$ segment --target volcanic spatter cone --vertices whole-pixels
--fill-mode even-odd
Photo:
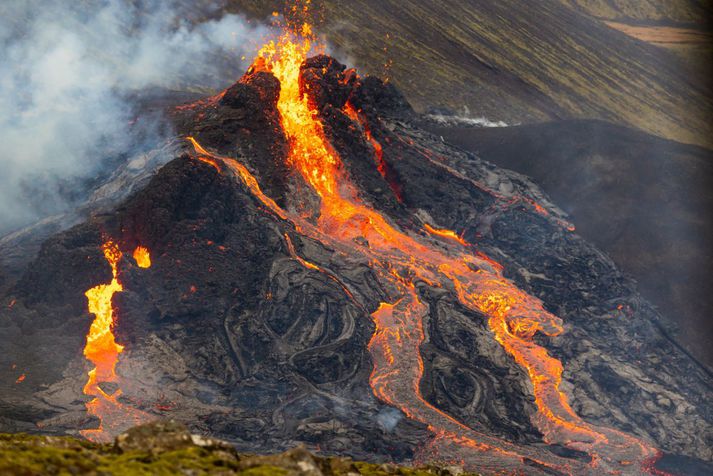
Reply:
[[[20,383],[3,378],[1,430],[72,432],[102,428],[109,434],[144,418],[172,417],[248,451],[274,452],[303,443],[315,450],[375,460],[456,462],[483,472],[522,471],[528,474],[646,473],[663,452],[711,460],[710,377],[660,331],[659,317],[606,257],[576,235],[562,213],[529,180],[453,148],[417,128],[418,116],[393,86],[373,77],[361,77],[328,56],[280,55],[280,47],[264,53],[243,78],[218,96],[178,108],[173,115],[179,132],[174,160],[162,167],[145,187],[120,203],[104,207],[85,222],[49,237],[25,269],[2,280],[2,368],[22,369],[27,377]],[[119,346],[114,379],[95,385],[93,395],[83,391],[91,365],[83,356],[92,319],[84,292],[115,279],[122,285],[111,297],[113,322],[109,328]],[[86,411],[88,398],[108,399],[127,415]],[[112,265],[106,258],[107,243],[115,244],[121,256]]]

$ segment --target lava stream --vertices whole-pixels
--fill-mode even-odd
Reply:
[[[95,367],[88,374],[88,380],[83,389],[84,394],[95,397],[85,405],[89,414],[98,418],[100,423],[98,428],[82,430],[81,434],[88,439],[97,442],[108,442],[120,431],[133,424],[143,423],[149,419],[149,415],[121,404],[118,399],[121,395],[121,390],[118,386],[118,378],[115,371],[118,358],[124,347],[116,342],[113,330],[115,323],[115,315],[112,303],[113,295],[124,290],[118,278],[118,264],[123,255],[116,244],[108,240],[102,247],[103,253],[112,270],[112,281],[108,284],[101,284],[86,291],[89,312],[95,315],[88,334],[83,354]],[[150,267],[150,256],[147,249],[139,247],[133,254],[140,267]],[[110,384],[117,388],[112,393],[104,389]]]
[[[418,387],[423,375],[423,364],[419,349],[424,339],[422,320],[429,308],[418,299],[414,283],[403,279],[393,271],[392,266],[408,267],[414,264],[408,256],[391,256],[382,261],[383,255],[368,248],[356,248],[352,239],[344,239],[308,222],[300,215],[290,215],[262,192],[257,182],[244,165],[231,158],[208,152],[193,137],[188,137],[196,153],[222,161],[265,207],[277,216],[293,224],[296,230],[346,255],[355,254],[369,261],[381,284],[395,296],[395,304],[382,303],[379,309],[372,314],[376,329],[368,346],[375,364],[369,381],[377,398],[398,408],[411,418],[427,425],[434,434],[433,440],[420,459],[424,459],[433,453],[433,459],[448,457],[472,464],[476,462],[479,471],[517,470],[523,466],[523,457],[549,467],[568,471],[573,467],[579,468],[578,473],[584,474],[585,468],[565,459],[512,444],[469,428],[425,401]],[[329,275],[323,268],[298,256],[289,235],[285,235],[288,251],[293,258],[306,268]],[[369,231],[357,218],[356,226],[346,228],[355,231],[354,236],[360,236],[360,230]],[[418,281],[433,285],[439,284],[429,278],[430,274],[424,270]],[[353,295],[341,282],[333,278],[352,299]],[[404,236],[424,252],[429,249]],[[484,266],[492,266],[487,260],[479,259]],[[375,240],[382,236],[378,231]],[[469,257],[468,262],[477,260]]]
[[[423,228],[429,233],[433,235],[439,236],[443,238],[457,242],[464,246],[468,246],[469,245],[463,238],[453,231],[446,229],[436,228],[426,223]]]

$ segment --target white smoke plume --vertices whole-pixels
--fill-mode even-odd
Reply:
[[[194,2],[173,0],[5,0],[0,5],[0,186],[0,235],[43,216],[63,211],[69,207],[78,189],[106,168],[107,162],[158,142],[163,125],[158,117],[132,128],[136,115],[136,97],[139,92],[153,89],[195,91],[200,87],[220,88],[230,84],[253,57],[257,48],[271,33],[270,29],[238,15],[221,15],[221,5],[215,5],[211,20],[199,20],[199,16],[212,12],[197,12]]]

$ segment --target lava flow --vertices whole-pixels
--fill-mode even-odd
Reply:
[[[567,397],[559,388],[563,369],[561,364],[532,339],[537,332],[551,337],[563,332],[562,320],[543,309],[542,302],[519,289],[502,275],[502,266],[486,256],[472,253],[466,243],[455,233],[430,227],[425,228],[433,238],[427,238],[399,229],[384,216],[361,200],[356,186],[350,181],[338,155],[325,136],[319,114],[300,87],[300,68],[312,47],[311,27],[301,27],[285,33],[278,42],[271,42],[261,50],[257,64],[273,73],[281,84],[278,106],[282,126],[290,142],[289,162],[322,201],[318,223],[309,223],[304,217],[309,213],[289,214],[261,192],[256,180],[244,166],[233,159],[210,153],[189,137],[197,154],[221,162],[234,171],[256,197],[280,218],[291,222],[299,232],[323,243],[328,247],[368,261],[388,299],[371,315],[376,329],[369,344],[374,366],[369,383],[378,399],[398,408],[410,418],[428,426],[435,437],[420,455],[424,458],[462,461],[481,471],[522,471],[526,464],[531,473],[538,474],[537,466],[577,474],[631,472],[632,460],[643,473],[647,462],[657,451],[643,442],[617,431],[592,425],[582,420],[570,407]],[[461,303],[478,315],[484,315],[494,338],[530,376],[537,412],[532,419],[547,443],[564,445],[590,454],[589,464],[556,456],[540,449],[519,446],[468,427],[426,401],[419,390],[424,368],[419,346],[425,341],[423,320],[429,313],[429,306],[420,299],[419,289],[426,286],[442,287],[453,291]],[[318,271],[321,265],[300,258],[300,263]],[[294,248],[289,241],[290,253],[295,257]],[[354,118],[353,111],[343,111]]]
[[[112,303],[113,296],[124,289],[118,278],[118,264],[123,255],[115,242],[107,241],[102,247],[103,253],[112,270],[112,281],[108,284],[101,284],[86,291],[89,312],[96,315],[88,333],[83,355],[96,366],[88,374],[89,378],[83,389],[85,394],[94,397],[86,406],[89,414],[98,418],[100,423],[98,428],[82,430],[81,434],[92,441],[101,442],[110,441],[117,432],[133,424],[138,424],[146,421],[148,416],[142,412],[126,407],[117,400],[121,394],[118,384],[116,369],[118,358],[124,347],[116,342],[113,330],[115,323],[115,315]],[[146,268],[150,266],[150,255],[146,248],[138,247],[133,255],[140,267]],[[112,392],[107,390],[110,386],[116,389]]]
[[[464,246],[468,246],[468,244],[463,238],[453,231],[446,229],[436,228],[426,223],[423,228],[429,233],[433,235],[439,236],[446,239],[452,240],[459,243]]]

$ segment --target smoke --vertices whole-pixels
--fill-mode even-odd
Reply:
[[[79,197],[82,191],[117,159],[154,145],[169,133],[166,122],[159,117],[145,118],[136,125],[139,92],[175,90],[209,92],[204,89],[224,87],[246,68],[257,48],[270,33],[269,28],[251,22],[239,15],[219,15],[220,5],[211,12],[197,12],[191,1],[167,0],[90,0],[82,2],[59,0],[7,0],[0,7],[0,140],[0,235],[45,216],[67,210]],[[215,16],[210,20],[199,20],[205,14]]]
[[[377,414],[376,418],[377,422],[383,431],[388,433],[392,432],[397,425],[403,418],[403,414],[398,410],[394,408],[390,407],[385,407]]]
[[[507,127],[511,126],[503,121],[492,121],[484,117],[479,117],[461,116],[441,114],[426,114],[425,117],[430,120],[441,126],[454,127]]]

